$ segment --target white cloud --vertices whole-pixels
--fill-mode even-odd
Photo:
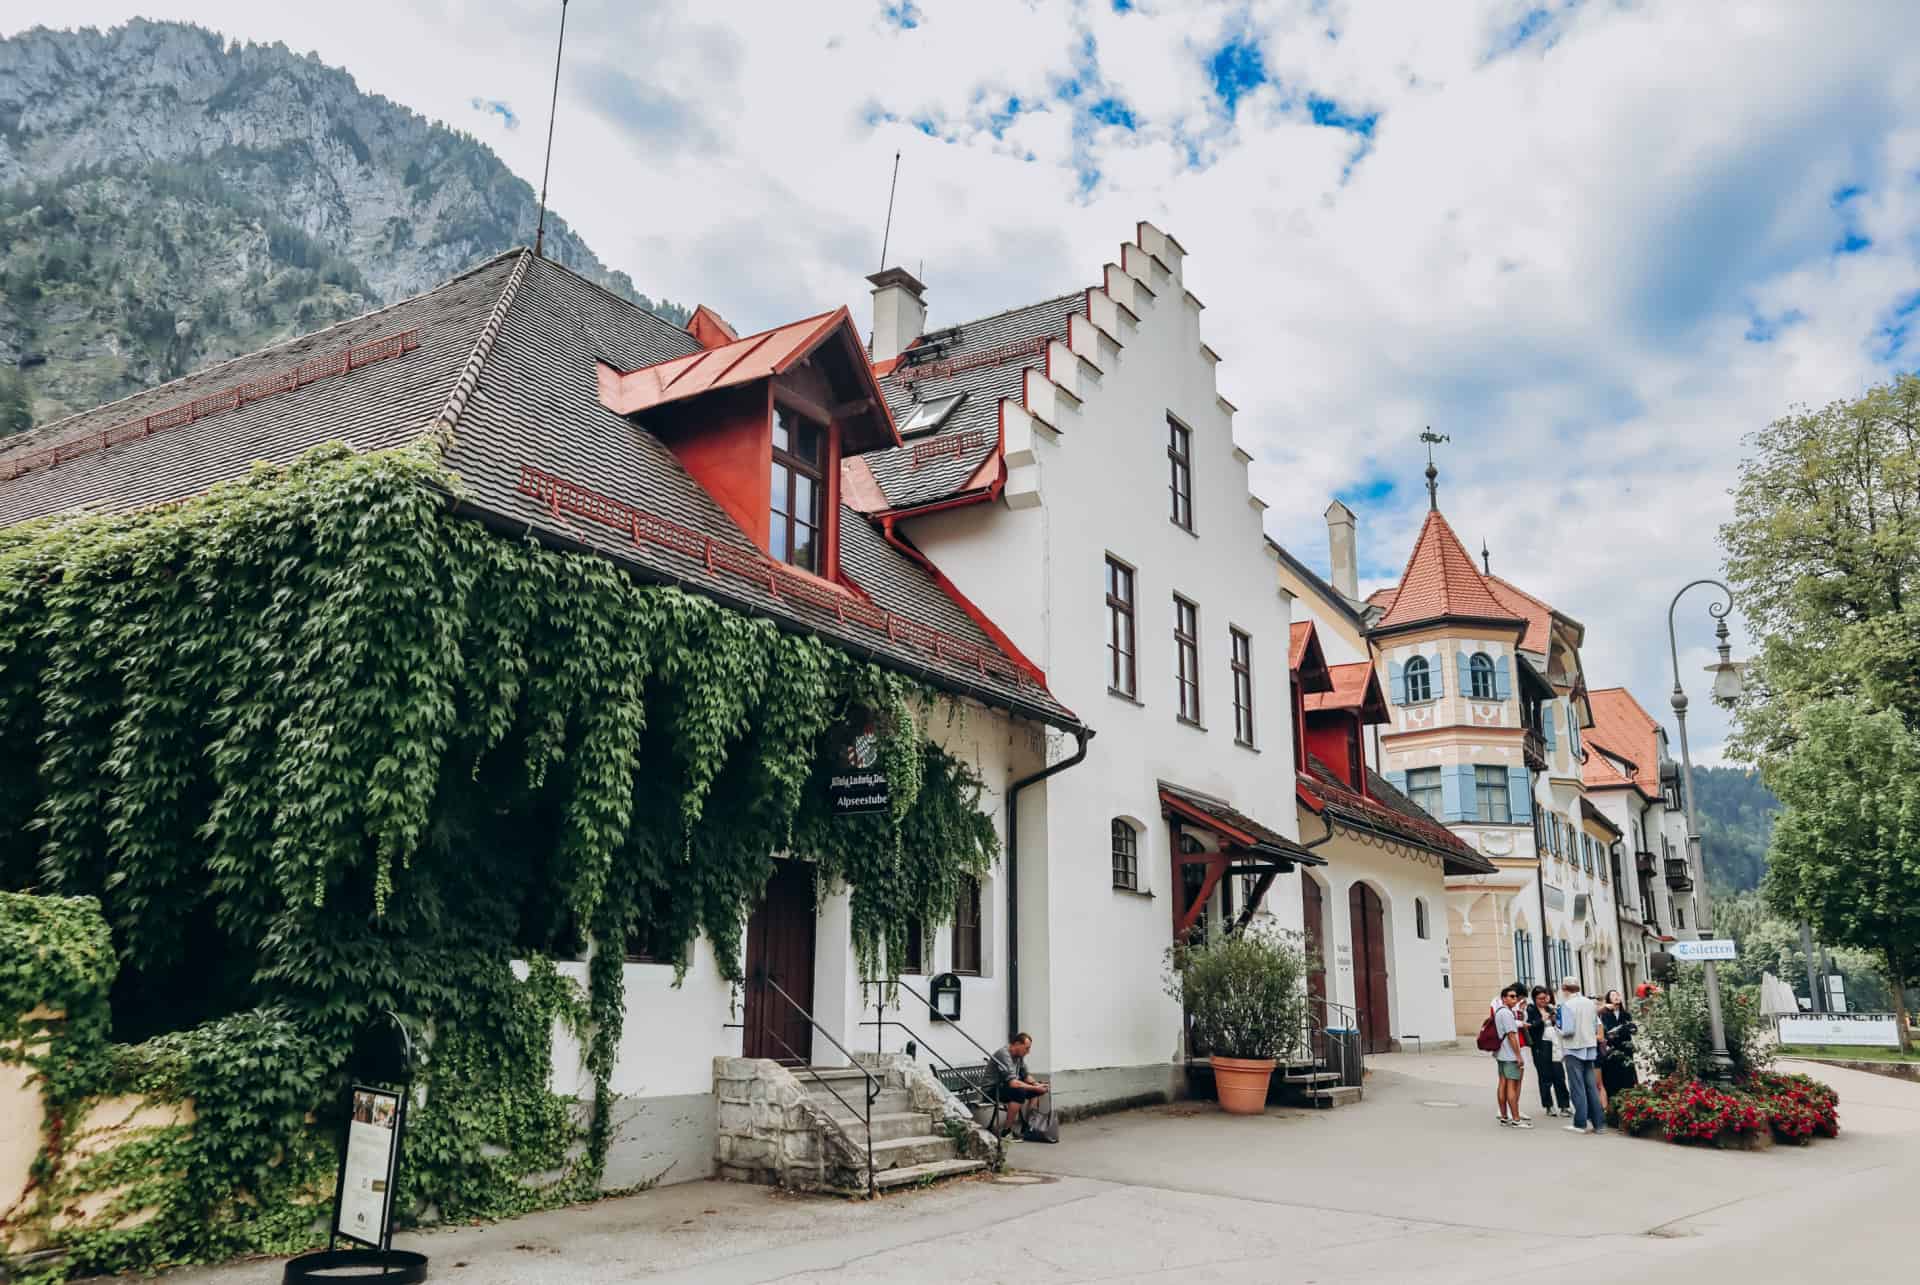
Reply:
[[[1442,453],[1442,504],[1466,541],[1492,547],[1495,568],[1586,623],[1589,681],[1630,686],[1656,715],[1666,711],[1666,599],[1685,580],[1713,572],[1740,440],[1795,403],[1844,397],[1920,357],[1920,331],[1895,351],[1876,332],[1919,286],[1920,10],[1905,4],[1485,3],[1469,8],[1412,0],[1287,0],[1194,4],[922,2],[912,30],[887,23],[879,3],[636,6],[574,2],[553,177],[554,204],[599,252],[652,294],[714,304],[743,327],[770,324],[844,301],[860,307],[879,249],[893,151],[904,153],[891,257],[926,274],[938,323],[1089,284],[1139,217],[1178,235],[1254,468],[1275,535],[1318,562],[1326,494],[1390,478],[1393,495],[1360,507],[1365,561],[1396,570],[1424,508],[1416,434],[1427,423],[1454,436]],[[142,16],[190,18],[242,39],[279,40],[351,69],[363,86],[450,122],[471,119],[474,84],[544,106],[558,6],[547,0],[342,0],[324,7],[142,0]],[[1212,92],[1209,57],[1236,33],[1255,39],[1269,80],[1228,115]],[[537,181],[545,113],[490,139],[516,171]],[[1311,124],[1310,98],[1378,119],[1371,138]],[[134,14],[128,0],[68,0],[62,21],[107,25]],[[1711,640],[1704,600],[1683,604],[1692,680]],[[1108,95],[1126,104],[1138,128],[1094,127],[1087,110]],[[1701,743],[1716,744],[1723,723],[1696,698]],[[1502,46],[1538,6],[1551,12],[1516,49]],[[1855,254],[1831,253],[1849,232],[1872,243]]]

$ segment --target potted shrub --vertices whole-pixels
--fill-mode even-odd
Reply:
[[[1198,945],[1177,946],[1169,952],[1168,993],[1181,1001],[1189,1018],[1194,1042],[1209,1052],[1220,1105],[1232,1114],[1262,1113],[1276,1060],[1292,1053],[1301,1042],[1306,1014],[1306,961],[1300,945],[1287,933],[1251,930]]]

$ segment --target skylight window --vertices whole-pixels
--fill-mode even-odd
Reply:
[[[951,415],[966,399],[968,393],[964,392],[944,395],[916,405],[897,425],[901,437],[906,438],[930,433],[940,428]]]

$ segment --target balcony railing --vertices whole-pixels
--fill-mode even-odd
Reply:
[[[1649,875],[1656,873],[1656,856],[1652,851],[1640,850],[1635,853],[1637,872]]]
[[[1665,859],[1665,874],[1668,885],[1674,891],[1690,891],[1693,885],[1687,858],[1670,856]]]
[[[1549,766],[1544,740],[1539,730],[1528,726],[1524,731],[1523,740],[1523,760],[1528,768],[1539,771],[1547,770]]]

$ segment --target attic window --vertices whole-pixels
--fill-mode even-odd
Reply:
[[[938,429],[967,398],[967,392],[944,395],[914,406],[911,412],[898,422],[897,427],[902,439],[933,432]]]
[[[826,490],[823,461],[826,435],[819,426],[781,407],[775,407],[770,495],[770,551],[776,560],[817,573],[822,571],[821,529],[824,525],[823,502]]]

